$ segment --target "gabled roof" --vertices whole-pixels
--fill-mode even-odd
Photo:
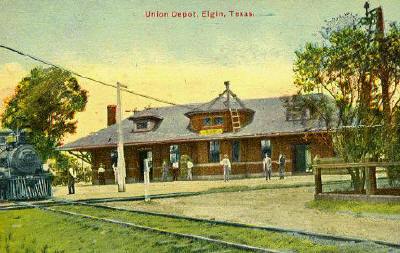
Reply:
[[[188,141],[205,140],[247,137],[266,136],[302,133],[306,131],[317,131],[321,130],[317,121],[311,123],[306,126],[297,121],[286,121],[286,109],[284,106],[284,99],[281,97],[274,98],[251,99],[242,101],[244,106],[251,109],[255,112],[251,123],[241,128],[240,132],[233,132],[211,135],[201,135],[198,133],[190,131],[188,127],[190,119],[184,115],[190,111],[189,107],[198,107],[202,104],[193,104],[182,106],[173,106],[148,109],[148,113],[155,113],[163,118],[158,128],[152,131],[132,133],[133,125],[132,120],[126,119],[122,121],[122,125],[125,145],[134,145],[154,143],[168,143]],[[106,146],[115,147],[117,143],[117,125],[113,125],[70,143],[66,144],[59,148],[61,150],[84,150]]]
[[[153,109],[147,108],[145,110],[133,112],[135,113],[127,119],[129,119],[134,120],[132,121],[143,119],[151,118],[161,120],[164,118],[158,113],[157,108]]]
[[[252,111],[250,109],[246,108],[245,104],[240,100],[238,96],[231,91],[229,87],[229,81],[228,81],[224,83],[226,87],[226,88],[223,93],[219,94],[219,96],[207,103],[202,104],[194,109],[186,113],[187,117],[188,116],[192,114],[214,112],[223,111],[227,111],[231,109],[244,110]]]

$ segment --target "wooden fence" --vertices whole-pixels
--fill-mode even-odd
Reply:
[[[329,171],[329,174],[343,174],[343,170],[352,169],[358,169],[365,168],[365,172],[366,192],[367,195],[372,195],[376,194],[377,190],[376,175],[376,168],[389,168],[393,166],[400,166],[400,162],[395,162],[379,161],[381,162],[370,161],[355,163],[347,163],[342,160],[334,158],[325,158],[323,159],[314,159],[312,166],[315,178],[315,195],[323,193],[322,188],[322,171]],[[337,173],[334,172],[337,171]]]

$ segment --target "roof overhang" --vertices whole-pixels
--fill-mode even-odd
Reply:
[[[149,141],[134,142],[130,142],[124,143],[124,146],[131,146],[146,145],[161,144],[174,143],[191,142],[215,140],[239,139],[246,138],[274,137],[299,135],[310,134],[327,133],[332,131],[330,131],[319,129],[314,130],[293,132],[286,132],[266,133],[250,134],[230,133],[229,136],[223,136],[224,134],[204,136],[199,136],[187,138],[180,138],[159,140]],[[68,147],[64,148],[62,147],[58,147],[57,150],[62,151],[89,151],[93,149],[104,148],[116,148],[118,143],[108,143],[110,144],[89,145],[73,147]]]

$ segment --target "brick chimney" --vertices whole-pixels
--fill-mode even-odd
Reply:
[[[108,105],[107,108],[107,126],[108,126],[112,125],[116,123],[116,105]]]

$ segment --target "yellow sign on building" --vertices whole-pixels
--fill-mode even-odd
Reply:
[[[204,130],[200,130],[200,135],[206,135],[221,134],[223,133],[223,129],[206,129]]]

